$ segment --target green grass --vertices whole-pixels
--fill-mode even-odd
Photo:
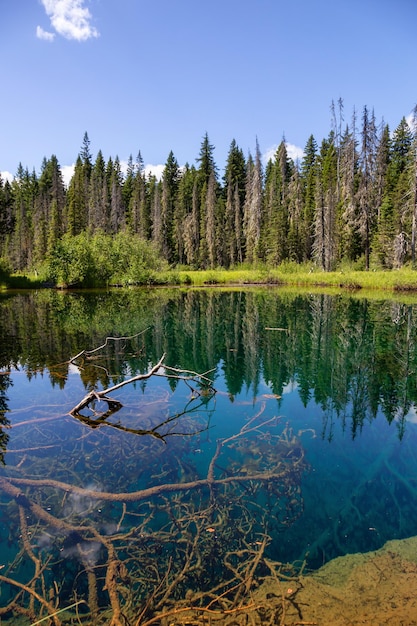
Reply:
[[[401,291],[417,291],[417,271],[410,268],[386,271],[378,270],[373,271],[345,270],[330,272],[324,272],[311,266],[291,264],[286,264],[277,268],[266,268],[254,269],[246,268],[192,271],[188,270],[176,271],[176,282],[197,286],[220,285],[285,285],[305,287],[325,287],[342,288],[351,290],[362,289],[371,289]]]
[[[146,284],[159,285],[175,285],[200,287],[209,286],[228,286],[275,285],[299,288],[343,289],[352,291],[363,290],[385,290],[383,291],[417,293],[417,271],[407,267],[396,270],[377,270],[365,271],[344,267],[337,271],[331,272],[324,272],[309,264],[299,264],[287,262],[276,268],[269,268],[261,265],[253,267],[244,265],[230,269],[191,270],[186,268],[178,268],[170,270],[152,272],[152,280]],[[0,289],[22,289],[39,288],[43,284],[38,275],[13,275],[1,277]]]

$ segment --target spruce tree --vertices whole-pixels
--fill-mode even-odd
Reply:
[[[119,159],[117,155],[114,161],[112,170],[110,174],[110,204],[109,227],[109,232],[112,234],[116,234],[125,228],[126,221],[125,206],[124,206],[122,189],[123,183],[123,178]]]
[[[288,186],[288,229],[287,256],[290,261],[303,262],[303,248],[302,244],[303,234],[303,212],[304,208],[302,188],[300,173],[298,165],[295,165]]]
[[[225,265],[228,266],[238,263],[242,263],[244,257],[242,225],[243,219],[243,210],[245,199],[245,188],[246,166],[245,159],[242,151],[237,145],[235,139],[231,143],[227,159],[224,177],[224,189],[223,194],[225,205],[224,228],[223,234],[225,249]]]
[[[365,269],[369,270],[370,263],[371,241],[376,218],[375,193],[375,187],[376,157],[378,145],[377,132],[374,113],[370,113],[365,105],[363,112],[362,119],[361,142],[361,147],[359,157],[359,162],[360,168],[358,190],[357,194],[359,211],[358,222],[359,230],[362,237],[365,260]]]
[[[260,252],[260,256],[264,259],[274,264],[278,264],[287,258],[288,252],[288,230],[289,226],[288,217],[288,187],[291,175],[291,169],[287,153],[286,145],[284,140],[282,140],[276,151],[274,161],[269,164],[265,178],[265,192],[263,218],[261,229]]]
[[[313,135],[310,135],[305,147],[302,161],[300,174],[303,200],[303,206],[302,221],[299,232],[300,236],[300,247],[302,251],[302,261],[310,261],[312,257],[313,233],[313,226],[315,211],[315,206],[316,192],[315,188],[317,177],[316,173],[317,165],[317,152],[318,150],[316,141]]]
[[[15,220],[13,213],[13,205],[14,205],[11,186],[8,180],[4,181],[3,180],[0,173],[0,258],[7,258],[7,242],[10,236],[13,232]]]
[[[170,151],[165,166],[162,177],[161,217],[162,223],[162,255],[168,262],[172,263],[175,257],[175,248],[173,238],[174,227],[173,223],[174,219],[180,172],[178,163],[172,151]]]
[[[159,254],[163,254],[164,239],[163,232],[162,210],[161,201],[161,183],[157,181],[156,177],[150,174],[147,185],[149,192],[151,211],[151,218],[152,240]]]
[[[175,243],[175,258],[178,264],[185,264],[187,260],[185,252],[185,241],[188,224],[192,213],[193,197],[193,190],[196,174],[195,166],[190,167],[187,162],[180,175],[174,216],[173,221],[173,239]]]
[[[395,267],[401,267],[405,262],[411,245],[412,231],[413,225],[412,220],[413,213],[411,185],[413,157],[412,144],[413,140],[412,133],[404,117],[392,134],[389,166],[387,170],[387,192],[390,196],[393,207],[393,217],[395,225],[395,234],[393,244],[393,263]]]
[[[67,225],[66,230],[72,237],[80,233],[86,228],[88,220],[88,209],[84,203],[84,174],[82,161],[79,155],[75,164],[74,171],[69,184],[67,195]]]
[[[184,225],[184,251],[186,262],[189,265],[197,268],[199,259],[200,229],[200,203],[201,199],[200,194],[199,174],[197,171],[193,181],[191,212],[186,217]]]
[[[195,196],[198,206],[194,206],[195,211],[194,215],[194,219],[198,219],[199,239],[197,259],[201,267],[206,267],[210,264],[207,235],[208,216],[207,211],[209,204],[207,195],[212,193],[212,183],[214,180],[215,186],[215,197],[218,193],[217,174],[217,168],[215,164],[213,153],[214,153],[214,147],[209,141],[208,134],[206,133],[201,144],[199,156],[197,159],[199,166],[197,172]],[[210,194],[210,202],[213,203],[213,198]]]
[[[355,120],[353,120],[353,126],[352,130],[347,126],[341,140],[339,170],[338,179],[339,199],[337,212],[338,212],[339,247],[338,258],[344,258],[354,261],[361,255],[361,239],[359,231],[359,211],[357,199],[358,167],[358,158],[356,142]]]
[[[411,252],[411,258],[413,266],[415,268],[416,260],[416,251],[417,229],[417,104],[413,111],[412,119],[411,123],[412,137],[410,167],[410,182],[411,194],[412,216]]]
[[[212,171],[207,185],[207,190],[205,196],[205,211],[204,211],[206,218],[205,230],[207,255],[207,263],[208,267],[213,268],[217,265],[218,257],[218,248],[216,234],[216,216],[217,194],[216,195],[217,184],[214,171]]]
[[[64,231],[65,188],[63,182],[61,170],[56,156],[52,155],[50,159],[44,159],[42,165],[42,169],[38,185],[38,192],[34,208],[33,232],[34,236],[34,260],[37,262],[42,262],[47,254],[50,252]]]
[[[11,185],[14,202],[14,226],[13,231],[8,239],[7,248],[8,260],[13,271],[18,271],[26,269],[31,266],[33,257],[33,229],[32,225],[34,214],[34,207],[38,192],[38,179],[34,170],[31,175],[26,167],[25,170],[20,162],[19,164],[16,175]]]
[[[134,181],[135,173],[135,166],[132,154],[130,154],[128,159],[126,175],[123,182],[122,189],[122,194],[123,204],[127,211],[130,204],[131,199],[133,192]],[[127,221],[129,221],[129,217],[127,215]]]
[[[314,224],[313,256],[318,264],[323,270],[328,271],[333,270],[336,261],[337,245],[336,221],[337,175],[337,156],[332,134],[331,132],[329,139],[323,140],[318,161],[316,184],[316,202]]]
[[[95,162],[91,172],[88,199],[88,227],[92,232],[101,231],[105,232],[107,227],[109,208],[109,192],[106,173],[106,166],[101,149],[97,154]],[[81,173],[83,171],[81,161]]]
[[[140,151],[136,160],[132,190],[128,210],[128,223],[130,231],[137,234],[142,238],[146,240],[150,238],[151,217],[150,216],[149,205],[147,201],[146,186],[146,180],[144,172],[143,162]]]
[[[255,162],[249,153],[247,165],[246,186],[244,212],[244,230],[246,246],[246,261],[253,263],[258,259],[260,238],[261,236],[261,227],[263,216],[263,174],[260,150],[258,140],[256,140]]]

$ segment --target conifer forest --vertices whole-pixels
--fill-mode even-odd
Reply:
[[[132,258],[157,259],[166,267],[185,266],[195,269],[228,268],[244,263],[276,266],[285,261],[311,264],[326,271],[334,270],[343,262],[354,263],[358,269],[395,268],[416,263],[417,202],[417,106],[410,121],[402,118],[395,129],[391,129],[366,106],[346,122],[342,99],[331,105],[330,133],[321,142],[312,135],[307,139],[302,159],[294,161],[288,156],[285,139],[281,141],[273,157],[265,165],[257,140],[253,153],[245,154],[235,140],[231,141],[224,172],[220,173],[215,160],[215,148],[205,133],[194,165],[179,165],[172,151],[168,155],[161,179],[146,174],[141,153],[129,158],[127,170],[123,173],[118,156],[105,159],[100,149],[93,157],[87,132],[83,138],[71,180],[66,188],[57,156],[44,157],[39,174],[20,165],[12,182],[0,179],[0,263],[4,272],[44,272],[52,280],[62,277],[62,265],[79,264],[78,274],[72,266],[73,277],[66,275],[67,282],[76,282],[83,266],[88,265],[87,251],[90,259],[105,255],[115,265],[120,264],[121,275],[129,265],[132,283],[138,278],[138,270],[132,267]]]

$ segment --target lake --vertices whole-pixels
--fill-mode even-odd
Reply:
[[[6,624],[62,623],[67,624],[203,624],[222,618],[221,624],[243,624],[243,608],[253,610],[250,594],[267,580],[288,581],[315,571],[341,556],[379,550],[388,541],[417,536],[417,298],[365,298],[347,293],[332,295],[271,288],[215,288],[201,289],[163,288],[78,292],[41,291],[0,295],[0,620]],[[276,620],[258,607],[254,623],[285,623],[280,600]],[[155,376],[146,374],[163,358]],[[99,393],[115,386],[103,401]],[[84,408],[73,411],[87,395]],[[200,615],[192,618],[187,606]]]

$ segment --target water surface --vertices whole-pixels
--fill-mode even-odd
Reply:
[[[3,297],[0,301],[0,443],[3,453],[1,515],[1,605],[5,620],[26,620],[78,602],[76,610],[98,624],[121,611],[131,623],[144,623],[164,608],[191,596],[194,604],[208,605],[207,599],[267,573],[273,562],[275,571],[312,570],[340,555],[377,549],[389,540],[417,535],[416,325],[417,305],[393,300],[370,300],[347,295],[297,294],[277,289],[202,290],[161,289],[82,293],[35,292]],[[111,394],[123,407],[112,414],[102,401],[84,410],[79,417],[69,413],[89,390],[100,390],[149,370],[163,355],[166,366],[204,374],[212,378],[215,394],[196,382],[156,376],[124,387]],[[103,346],[90,357],[71,360],[78,353]],[[229,591],[230,606],[239,600]],[[47,599],[42,604],[33,592]],[[20,584],[31,588],[22,594]]]

